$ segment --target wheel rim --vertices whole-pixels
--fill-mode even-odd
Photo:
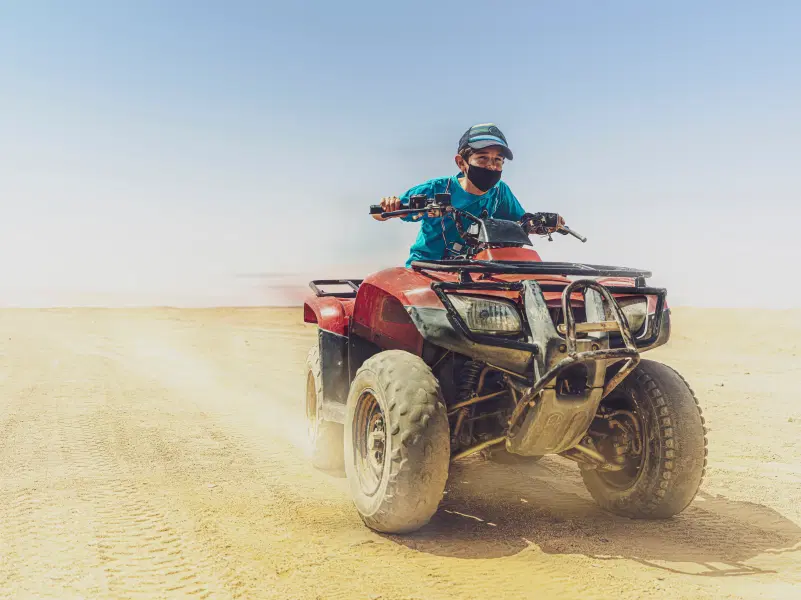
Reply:
[[[313,373],[309,372],[307,377],[306,402],[307,436],[309,440],[314,441],[316,437],[318,421],[317,414],[317,404],[316,383]]]
[[[619,410],[629,414],[622,414],[612,420],[619,422],[619,426],[609,426],[608,430],[609,436],[599,449],[607,458],[613,460],[618,456],[617,452],[620,447],[626,447],[626,451],[621,457],[623,461],[623,469],[615,471],[598,471],[600,476],[610,488],[621,491],[629,489],[635,485],[643,473],[647,458],[650,451],[646,442],[648,425],[643,418],[643,409],[639,406],[634,398],[620,394],[614,395],[605,402],[605,407],[609,413],[613,414]]]
[[[361,395],[356,405],[354,424],[354,449],[356,468],[361,489],[365,495],[372,496],[377,492],[382,479],[386,461],[386,431],[384,414],[374,394],[368,390]]]

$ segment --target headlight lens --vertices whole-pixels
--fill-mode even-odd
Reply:
[[[505,301],[465,295],[450,295],[449,298],[457,311],[470,330],[478,333],[493,334],[509,334],[522,332],[522,323],[519,315],[513,303]]]
[[[618,302],[621,309],[628,321],[631,332],[634,334],[638,333],[644,325],[647,314],[647,298],[632,298],[630,299],[622,299]]]

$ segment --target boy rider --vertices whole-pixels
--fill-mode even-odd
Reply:
[[[502,132],[494,123],[473,125],[461,136],[455,161],[460,172],[456,175],[432,179],[410,189],[399,198],[395,196],[382,198],[380,205],[385,212],[400,210],[409,203],[410,196],[421,194],[431,198],[437,193],[447,192],[451,194],[451,203],[455,208],[478,217],[486,209],[488,217],[516,221],[529,217],[540,216],[526,213],[506,183],[500,180],[506,160],[513,160],[513,155]],[[452,218],[417,213],[400,217],[404,221],[422,221],[417,238],[411,247],[406,266],[417,260],[440,260],[458,253],[464,243]],[[542,234],[555,231],[565,222],[558,216],[555,227],[536,226],[529,231]],[[386,220],[376,213],[374,219]]]

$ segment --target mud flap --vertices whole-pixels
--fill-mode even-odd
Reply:
[[[318,333],[322,376],[322,402],[321,411],[323,420],[344,423],[345,409],[350,380],[348,370],[348,337],[320,329]]]

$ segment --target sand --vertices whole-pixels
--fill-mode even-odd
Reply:
[[[345,480],[311,468],[303,433],[304,357],[316,334],[296,309],[68,309],[0,311],[0,598],[270,598],[457,599],[488,598],[801,598],[801,363],[801,311],[674,310],[674,336],[668,347],[645,355],[679,368],[697,391],[709,428],[709,470],[697,499],[684,513],[666,522],[633,521],[602,512],[585,491],[573,462],[551,457],[529,466],[495,465],[473,457],[453,468],[443,503],[429,526],[412,536],[381,536],[364,527],[350,502]]]

